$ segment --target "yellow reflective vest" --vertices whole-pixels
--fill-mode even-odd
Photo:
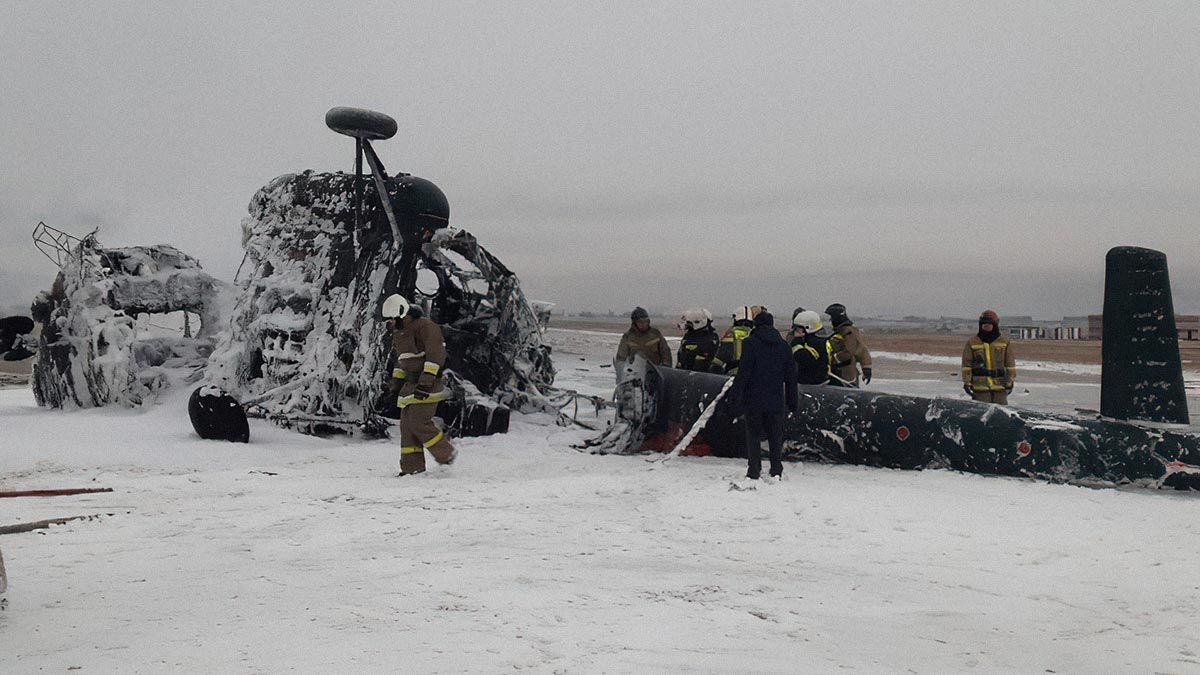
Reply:
[[[1012,347],[1007,338],[1001,336],[989,343],[985,342],[977,335],[973,335],[964,346],[962,358],[962,381],[977,391],[991,391],[1010,390],[1014,384],[1016,372]]]
[[[713,360],[713,372],[721,374],[736,375],[740,361],[743,342],[753,329],[753,325],[735,325],[726,331],[721,338],[716,355]]]

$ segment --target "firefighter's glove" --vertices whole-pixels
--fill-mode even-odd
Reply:
[[[966,394],[970,396],[973,396],[973,387],[969,384],[965,384],[964,383],[963,388]]]
[[[872,378],[872,369],[869,367],[863,367],[862,370],[862,375],[864,383],[869,384]]]
[[[426,387],[422,386],[418,386],[415,390],[412,395],[415,399],[420,400],[425,400],[432,394]]]

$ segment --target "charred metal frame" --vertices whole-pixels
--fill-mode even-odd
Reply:
[[[157,367],[169,360],[198,371],[211,350],[218,325],[217,297],[221,283],[202,271],[197,260],[168,245],[104,249],[93,232],[80,239],[40,222],[33,232],[35,246],[61,269],[50,291],[41,293],[31,307],[34,318],[43,325],[31,382],[38,405],[59,408],[69,406],[91,407],[112,404],[138,406],[170,382]],[[180,311],[197,314],[202,322],[195,337],[140,339],[134,322],[139,314],[163,314]]]
[[[379,312],[383,299],[394,292],[403,295],[443,326],[449,354],[444,372],[454,397],[439,408],[456,433],[487,433],[494,429],[470,429],[467,419],[493,418],[497,408],[553,412],[565,423],[573,420],[562,412],[582,397],[553,386],[554,371],[549,349],[542,341],[539,317],[522,292],[516,275],[465,231],[447,227],[449,206],[438,187],[410,174],[388,175],[370,142],[394,134],[394,120],[370,111],[335,107],[325,117],[331,129],[355,138],[355,174],[306,173],[279,177],[253,197],[243,239],[249,267],[227,336],[213,355],[206,381],[229,392],[257,413],[282,425],[313,433],[352,432],[386,435],[395,402],[386,391],[391,368],[389,331]],[[437,290],[418,289],[418,274],[425,269],[439,281]],[[604,401],[583,396],[599,408]],[[365,181],[364,159],[372,177]]]

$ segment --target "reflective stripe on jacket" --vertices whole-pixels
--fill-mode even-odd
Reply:
[[[398,320],[399,328],[393,330],[392,337],[393,351],[396,357],[392,375],[396,379],[402,379],[405,383],[402,395],[407,396],[418,386],[423,386],[424,390],[431,394],[441,393],[444,388],[441,371],[446,359],[446,351],[440,326],[426,317],[420,317],[412,320],[407,327]],[[433,399],[419,402],[437,402]]]
[[[962,358],[962,381],[977,391],[997,391],[1011,389],[1015,380],[1016,371],[1012,347],[1007,338],[1001,336],[989,343],[983,341],[977,334],[969,339],[964,347]]]
[[[797,379],[800,384],[816,385],[825,383],[829,376],[829,354],[828,341],[815,335],[808,335],[804,338],[792,338],[791,349],[797,369]]]
[[[872,364],[869,350],[858,329],[851,323],[847,323],[836,328],[834,335],[830,337],[831,365],[831,373],[849,382],[857,382],[859,375],[859,365],[863,368],[870,368]]]
[[[709,372],[711,368],[713,359],[718,348],[719,340],[715,330],[710,326],[687,331],[682,339],[678,353],[677,362],[679,368],[704,372]]]
[[[722,335],[713,364],[713,372],[722,373],[732,375],[737,373],[742,354],[743,342],[753,329],[752,325],[735,325],[729,329]]]
[[[672,357],[669,347],[665,338],[657,328],[651,327],[644,333],[639,332],[636,328],[632,327],[622,335],[618,348],[616,359],[619,363],[631,360],[636,353],[640,353],[652,363],[667,367],[672,367]]]

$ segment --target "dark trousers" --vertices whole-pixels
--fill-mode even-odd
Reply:
[[[761,440],[765,436],[769,444],[770,475],[782,475],[782,446],[783,424],[786,413],[747,413],[742,416],[746,428],[748,467],[747,476],[751,478],[759,478],[761,471]]]

